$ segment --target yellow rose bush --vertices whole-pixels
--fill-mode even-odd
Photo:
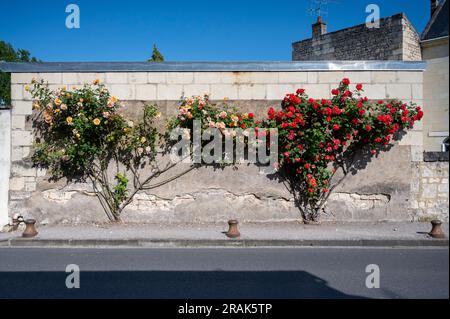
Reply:
[[[90,181],[109,219],[115,221],[120,220],[121,211],[130,203],[137,192],[148,187],[153,177],[159,176],[162,172],[155,163],[157,154],[157,144],[160,136],[154,124],[159,113],[154,105],[145,106],[143,117],[139,123],[134,123],[120,114],[118,99],[110,94],[106,87],[97,80],[92,84],[70,91],[65,87],[51,91],[43,81],[33,81],[30,91],[34,100],[33,105],[34,110],[33,120],[36,136],[32,159],[35,166],[46,169],[52,180],[66,179],[68,181]],[[140,170],[149,165],[151,175],[144,177]],[[111,171],[115,174],[109,177]]]

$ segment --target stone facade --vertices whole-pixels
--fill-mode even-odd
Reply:
[[[132,117],[137,116],[146,100],[157,103],[165,117],[175,115],[177,102],[181,96],[210,93],[213,99],[220,100],[226,97],[241,110],[254,112],[259,117],[263,117],[268,106],[276,104],[287,93],[303,86],[313,98],[330,98],[330,91],[344,77],[349,77],[355,83],[363,83],[368,97],[372,99],[399,98],[422,105],[423,71],[392,70],[354,71],[309,71],[286,72],[139,72],[63,73],[13,73],[12,131],[11,170],[9,198],[10,215],[16,212],[31,214],[39,219],[51,222],[100,222],[106,219],[89,185],[78,184],[70,185],[48,183],[44,172],[32,168],[30,160],[32,149],[33,135],[29,116],[32,112],[30,95],[23,88],[33,77],[45,79],[53,89],[64,85],[75,86],[98,79],[106,83],[110,90],[128,105],[125,111]],[[139,194],[123,215],[125,221],[167,222],[215,222],[234,217],[244,221],[296,220],[300,218],[299,212],[294,206],[291,196],[279,180],[267,178],[256,166],[241,166],[236,170],[230,168],[220,171],[204,168],[189,173],[176,181],[150,192]],[[373,220],[414,220],[425,213],[415,210],[411,205],[411,196],[416,196],[414,174],[419,174],[422,157],[422,126],[418,126],[397,142],[391,151],[364,163],[365,169],[350,177],[335,192],[327,209],[330,213],[327,219],[352,221]]]
[[[318,29],[322,23],[320,21],[313,26],[313,38],[292,43],[292,60],[297,61],[340,60],[393,60],[416,61],[421,60],[420,37],[412,25],[404,14],[398,14],[387,18],[381,19],[379,28],[369,28],[364,24],[329,33],[324,28]]]
[[[413,171],[414,173],[414,178],[412,188],[413,198],[411,204],[411,206],[415,213],[417,219],[423,221],[427,221],[431,219],[440,219],[447,222],[449,221],[449,169],[448,152],[446,159],[428,159],[418,164],[418,169]]]

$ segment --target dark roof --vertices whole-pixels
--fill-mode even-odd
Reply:
[[[442,4],[439,5],[438,9],[437,9],[428,23],[422,35],[422,40],[429,40],[442,37],[449,35],[449,5],[448,0],[444,0]]]

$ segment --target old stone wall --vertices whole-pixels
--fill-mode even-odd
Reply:
[[[0,226],[2,226],[8,222],[8,207],[9,187],[10,165],[11,130],[11,111],[8,109],[4,109],[0,108]]]
[[[420,38],[412,25],[403,13],[386,18],[380,19],[380,28],[369,28],[364,24],[325,34],[318,37],[297,42],[292,44],[292,60],[297,61],[336,60],[397,60],[414,61],[421,60]]]
[[[112,92],[128,105],[125,110],[131,117],[139,115],[146,100],[157,103],[165,117],[176,114],[179,97],[209,93],[214,100],[229,99],[228,103],[237,105],[242,111],[254,111],[257,117],[264,117],[268,105],[277,105],[285,94],[303,86],[313,98],[329,98],[332,90],[344,76],[350,78],[354,84],[364,83],[366,95],[372,99],[398,98],[422,105],[422,71],[392,70],[368,71],[219,72],[132,72],[70,73],[66,72],[50,73],[12,73],[12,161],[9,198],[10,215],[16,212],[32,214],[43,222],[89,222],[106,220],[89,185],[79,184],[64,185],[46,182],[45,172],[33,169],[29,158],[32,151],[33,135],[30,120],[32,102],[24,87],[33,77],[45,79],[53,89],[63,85],[76,86],[98,79],[106,83]],[[292,198],[280,180],[268,177],[254,165],[218,170],[204,168],[194,171],[171,183],[150,192],[139,194],[123,215],[125,221],[167,222],[216,222],[235,217],[243,221],[291,220],[300,218],[300,214],[293,204]],[[368,162],[360,163],[365,169],[347,179],[339,188],[327,207],[328,219],[352,221],[369,220],[414,220],[417,212],[411,208],[411,186],[414,182],[412,176],[422,159],[422,128],[420,124],[397,142],[390,152],[384,153]]]
[[[412,188],[413,198],[411,205],[414,210],[418,220],[440,219],[448,222],[449,218],[449,162],[448,153],[434,152],[436,153],[426,153],[424,161],[418,164],[418,169],[414,171],[414,183]]]

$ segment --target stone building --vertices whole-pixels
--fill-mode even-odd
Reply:
[[[441,151],[443,140],[449,136],[449,7],[448,0],[440,1],[433,0],[431,8],[431,18],[422,34],[421,41],[423,60],[427,62],[427,68],[424,74],[424,105],[426,112],[424,119],[424,149],[427,151]]]
[[[416,61],[422,59],[420,44],[420,37],[408,19],[405,14],[401,13],[385,18],[379,20],[380,24],[378,28],[368,28],[366,24],[362,24],[333,32],[327,33],[327,24],[319,17],[317,21],[312,27],[312,38],[292,43],[292,60],[297,61],[330,60],[393,60]]]

